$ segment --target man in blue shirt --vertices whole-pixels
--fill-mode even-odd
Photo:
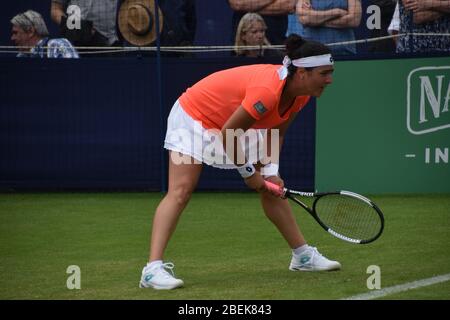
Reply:
[[[314,40],[325,44],[338,43],[344,42],[343,44],[330,46],[334,55],[356,54],[356,47],[355,43],[344,43],[355,40],[354,29],[360,25],[362,13],[362,9],[360,0],[297,0],[296,7],[296,13],[289,15],[288,24],[287,35],[293,33],[298,34],[308,40]]]
[[[56,39],[49,39],[49,33],[45,22],[39,13],[31,10],[25,12],[17,15],[11,19],[12,26],[11,39],[18,48],[19,52],[17,57],[28,57],[51,58],[78,58],[79,56],[76,50],[67,39],[62,38]]]

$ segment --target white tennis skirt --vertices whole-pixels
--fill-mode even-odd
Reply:
[[[185,112],[178,99],[173,106],[169,115],[167,125],[167,129],[164,146],[165,149],[173,151],[171,154],[172,161],[176,164],[183,164],[204,163],[222,169],[235,169],[236,165],[233,162],[226,154],[223,147],[221,132],[217,129],[205,129],[200,122],[195,120]],[[266,156],[267,145],[266,138],[267,129],[248,129],[240,138],[242,150],[245,150],[245,158],[254,164],[260,162],[264,164],[270,162]],[[230,132],[226,139],[233,139],[233,135],[238,135],[240,132]],[[238,165],[245,165],[245,159],[239,159]],[[228,146],[234,146],[234,143],[227,143]],[[276,141],[278,144],[278,137],[276,137]],[[272,136],[272,141],[275,141]],[[226,140],[231,142],[232,140]]]

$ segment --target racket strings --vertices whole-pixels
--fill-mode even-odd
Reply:
[[[336,232],[342,235],[359,240],[369,240],[376,236],[379,232],[382,226],[381,220],[376,210],[367,203],[357,198],[346,195],[336,194],[326,195],[318,199],[315,205],[315,211],[318,217],[323,223]]]

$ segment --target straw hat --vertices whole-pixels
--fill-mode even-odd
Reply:
[[[139,46],[143,46],[148,45],[155,41],[157,36],[156,31],[156,21],[154,1],[152,0],[125,0],[121,5],[118,14],[118,22],[119,30],[125,40],[134,45]],[[159,21],[159,30],[161,33],[163,26],[163,16],[161,11],[158,7]]]

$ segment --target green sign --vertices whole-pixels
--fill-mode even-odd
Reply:
[[[317,101],[316,167],[316,189],[320,191],[343,189],[364,193],[411,193],[450,192],[450,58],[425,58],[421,59],[410,59],[336,62],[334,80]]]

